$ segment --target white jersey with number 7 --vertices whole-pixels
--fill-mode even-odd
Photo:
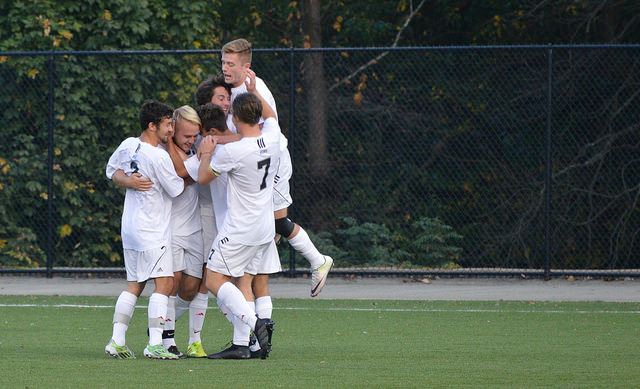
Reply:
[[[268,118],[264,123],[261,136],[244,138],[239,141],[226,144],[214,153],[210,166],[216,176],[227,172],[227,213],[221,229],[218,233],[218,237],[227,237],[232,241],[248,246],[265,244],[274,239],[275,229],[273,218],[273,192],[274,178],[279,162],[281,131],[277,122],[274,118]]]

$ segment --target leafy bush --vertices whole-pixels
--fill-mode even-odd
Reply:
[[[384,224],[378,224],[370,222],[359,223],[354,217],[342,218],[343,227],[336,230],[332,233],[326,231],[316,234],[307,230],[310,237],[320,252],[331,256],[338,267],[366,266],[431,267],[457,267],[455,261],[459,259],[462,249],[454,245],[455,241],[461,240],[462,236],[454,231],[452,227],[443,223],[437,218],[423,217],[411,223],[407,229],[393,232]],[[284,265],[289,263],[289,244],[283,239],[279,246],[281,261]],[[296,252],[296,267],[308,268],[309,264],[300,254]]]

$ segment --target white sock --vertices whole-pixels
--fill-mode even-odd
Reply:
[[[198,293],[195,297],[191,303],[189,307],[189,345],[197,341],[201,341],[200,333],[202,329],[208,305],[208,294]]]
[[[273,308],[272,301],[270,296],[265,296],[255,299],[255,310],[259,318],[272,318],[272,312]]]
[[[133,294],[126,291],[123,291],[118,298],[115,307],[113,322],[113,333],[112,337],[116,344],[120,346],[126,345],[126,332],[133,314],[138,297]]]
[[[189,307],[191,302],[189,301],[183,300],[179,295],[176,297],[175,306],[175,321],[177,322],[182,316],[184,314],[189,310]]]
[[[231,323],[233,323],[233,314],[226,305],[222,303],[222,302],[218,297],[216,300],[219,307],[221,311],[227,320]]]
[[[149,299],[148,311],[149,339],[149,345],[154,346],[162,343],[162,333],[164,328],[166,315],[167,315],[168,297],[159,293],[153,293]]]
[[[175,340],[175,310],[176,296],[169,296],[168,298],[167,313],[165,319],[165,323],[163,331],[162,339],[163,345],[167,348],[173,345],[176,345]]]
[[[256,351],[262,349],[257,341],[252,345],[250,346],[250,350],[252,351]],[[248,301],[249,304],[252,309],[256,310],[256,314],[257,313],[256,306],[256,302],[255,300],[253,301]]]
[[[217,303],[225,317],[232,324],[234,330],[232,344],[247,346],[249,342],[249,338],[251,329],[242,320],[235,316],[225,304],[218,297]],[[248,302],[250,307],[255,310],[254,307],[253,302]]]
[[[237,317],[233,315],[233,325],[234,329],[233,336],[233,344],[243,346],[248,346],[249,344],[251,328]]]
[[[308,260],[312,269],[316,269],[324,264],[325,260],[323,256],[317,249],[310,239],[308,235],[305,230],[301,227],[299,227],[299,230],[296,236],[288,240],[291,246],[295,248],[299,252]]]
[[[225,282],[218,290],[217,298],[230,310],[233,315],[237,317],[243,322],[253,329],[257,320],[254,310],[249,306],[242,293],[237,287],[230,282]]]

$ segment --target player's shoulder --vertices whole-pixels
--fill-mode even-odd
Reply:
[[[256,89],[262,94],[266,94],[271,95],[271,92],[266,83],[264,80],[256,76]],[[265,96],[262,97],[265,98]]]
[[[251,138],[241,138],[241,139],[233,142],[227,143],[223,145],[216,145],[216,149],[215,149],[214,153],[223,156],[228,155],[232,157],[244,154],[248,148],[247,146],[254,142],[250,141]]]
[[[129,137],[122,141],[119,147],[119,148],[124,149],[136,148],[141,142],[139,138],[135,137]]]
[[[155,147],[147,143],[142,142],[141,151],[148,156],[152,161],[161,160],[171,160],[169,155],[167,151],[160,147]]]
[[[281,130],[278,121],[273,117],[269,117],[264,121],[262,129],[262,132],[265,137],[277,137],[279,142],[280,142]]]

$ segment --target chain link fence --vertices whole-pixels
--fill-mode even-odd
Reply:
[[[555,46],[302,49],[255,49],[252,68],[266,81],[277,102],[280,125],[287,136],[294,166],[292,219],[305,228],[321,251],[334,257],[339,273],[443,274],[640,275],[640,211],[637,204],[640,193],[640,132],[638,126],[640,79],[640,45],[619,46]],[[165,51],[161,52],[76,52],[0,53],[0,111],[4,138],[0,146],[0,272],[54,272],[123,271],[119,227],[124,192],[106,179],[104,171],[109,155],[125,137],[138,135],[137,114],[142,101],[152,97],[176,107],[193,103],[197,84],[221,68],[218,51]],[[291,275],[309,266],[282,241],[280,248],[284,266]]]

